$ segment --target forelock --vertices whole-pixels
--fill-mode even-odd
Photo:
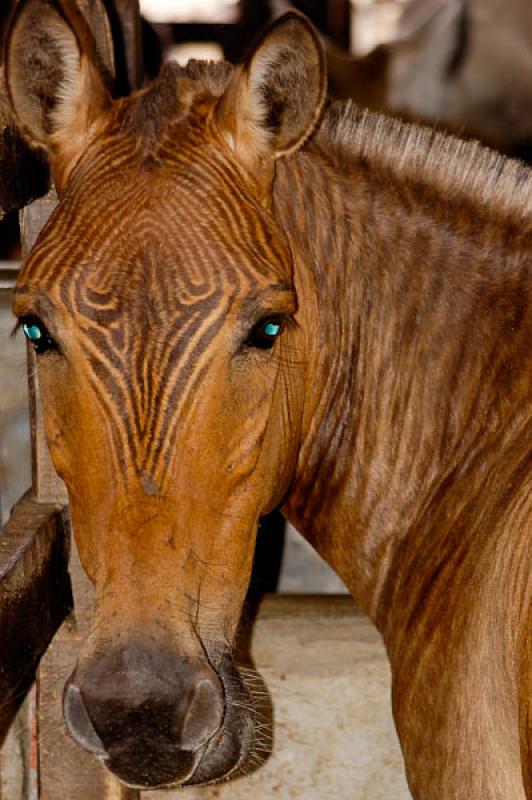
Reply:
[[[185,67],[181,67],[175,63],[172,66],[178,77],[186,78],[195,82],[201,86],[204,91],[208,92],[216,97],[220,97],[224,92],[227,87],[234,68],[230,63],[223,61],[218,62],[212,61],[203,61],[191,59]]]
[[[138,137],[149,147],[156,147],[164,138],[165,132],[186,119],[195,100],[203,96],[219,97],[224,92],[233,69],[227,62],[205,62],[193,60],[183,67],[174,62],[169,62],[163,66],[159,75],[147,88],[133,96],[127,101],[122,123],[129,132]]]

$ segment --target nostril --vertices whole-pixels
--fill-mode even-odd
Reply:
[[[91,721],[87,711],[79,688],[71,681],[66,688],[63,701],[64,717],[73,738],[83,747],[101,758],[105,758],[107,754],[103,744],[97,734]]]
[[[224,714],[224,705],[222,691],[215,686],[210,679],[202,679],[195,688],[192,699],[184,717],[181,734],[181,747],[185,750],[194,751],[206,744],[221,727]]]

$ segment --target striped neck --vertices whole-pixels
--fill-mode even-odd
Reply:
[[[486,210],[452,203],[434,189],[407,181],[401,171],[380,170],[359,160],[345,160],[342,165],[317,146],[278,165],[274,208],[296,254],[296,280],[302,326],[305,330],[308,365],[303,437],[296,479],[286,505],[287,515],[345,580],[359,603],[382,628],[381,599],[400,590],[388,582],[399,561],[412,565],[431,543],[445,507],[449,525],[460,524],[459,511],[467,500],[481,504],[485,485],[477,480],[479,460],[484,471],[519,443],[528,422],[523,395],[526,388],[526,327],[531,322],[524,309],[526,272],[523,268],[530,246],[530,230],[520,234],[512,222],[492,224]],[[502,378],[511,358],[515,379],[511,384]],[[513,468],[511,458],[498,464],[499,475]],[[503,500],[495,491],[489,502],[499,507]],[[515,320],[503,312],[504,307],[516,308]],[[439,535],[453,542],[447,525]],[[473,529],[464,532],[465,541],[476,534]],[[508,341],[508,349],[501,350],[500,341]],[[438,556],[447,550],[444,540]]]

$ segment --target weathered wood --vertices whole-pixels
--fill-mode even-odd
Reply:
[[[76,548],[73,542],[70,566],[75,612],[62,627],[42,660],[38,673],[39,693],[38,761],[40,792],[39,800],[96,800],[138,800],[140,794],[123,786],[90,754],[80,748],[69,735],[64,725],[61,699],[64,684],[74,667],[81,646],[87,635],[92,614],[94,598],[92,586],[81,567]]]
[[[68,551],[68,525],[65,515],[56,504],[39,504],[33,496],[27,495],[16,505],[9,520],[0,532],[0,629],[2,633],[2,659],[0,665],[0,742],[3,738],[34,679],[39,660],[57,629],[72,607],[71,587],[67,569]]]
[[[6,261],[4,262],[0,262],[0,291],[6,291],[11,292],[15,285],[18,274],[18,262]]]
[[[44,433],[44,424],[40,396],[39,378],[34,351],[28,346],[28,362],[29,370],[28,374],[32,447],[32,480],[34,495],[40,503],[56,503],[64,507],[68,502],[68,496],[66,488],[53,467]]]
[[[31,724],[30,703],[31,690],[12,723],[0,751],[0,800],[21,800],[29,795],[26,789],[31,781],[31,738],[26,734]]]
[[[41,230],[46,223],[57,203],[57,195],[53,187],[45,196],[23,210],[20,217],[21,235],[21,242],[23,250],[23,255],[27,255],[33,246]]]
[[[37,501],[44,503],[56,503],[64,507],[68,501],[67,491],[52,465],[44,433],[44,428],[40,398],[39,379],[34,352],[32,348],[28,346],[28,374],[31,424],[32,448],[32,475],[33,493]],[[21,212],[21,239],[23,255],[27,254],[33,246],[42,228],[46,223],[57,203],[57,196],[53,188],[48,194]]]

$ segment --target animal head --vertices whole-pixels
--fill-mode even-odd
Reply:
[[[292,252],[270,209],[276,159],[299,149],[316,128],[324,104],[325,80],[322,51],[316,33],[302,16],[292,13],[277,21],[238,68],[196,65],[184,71],[170,64],[150,87],[128,98],[111,99],[109,71],[86,18],[67,0],[21,0],[11,24],[4,58],[10,101],[25,134],[47,153],[60,202],[22,267],[13,308],[37,353],[48,445],[55,466],[68,487],[74,533],[83,566],[96,588],[96,609],[91,631],[64,695],[64,713],[72,735],[129,785],[145,787],[212,781],[236,770],[253,749],[253,714],[231,652],[250,576],[258,518],[281,501],[294,472],[305,381],[304,369],[288,362],[285,354],[304,345],[305,330],[299,321]]]

